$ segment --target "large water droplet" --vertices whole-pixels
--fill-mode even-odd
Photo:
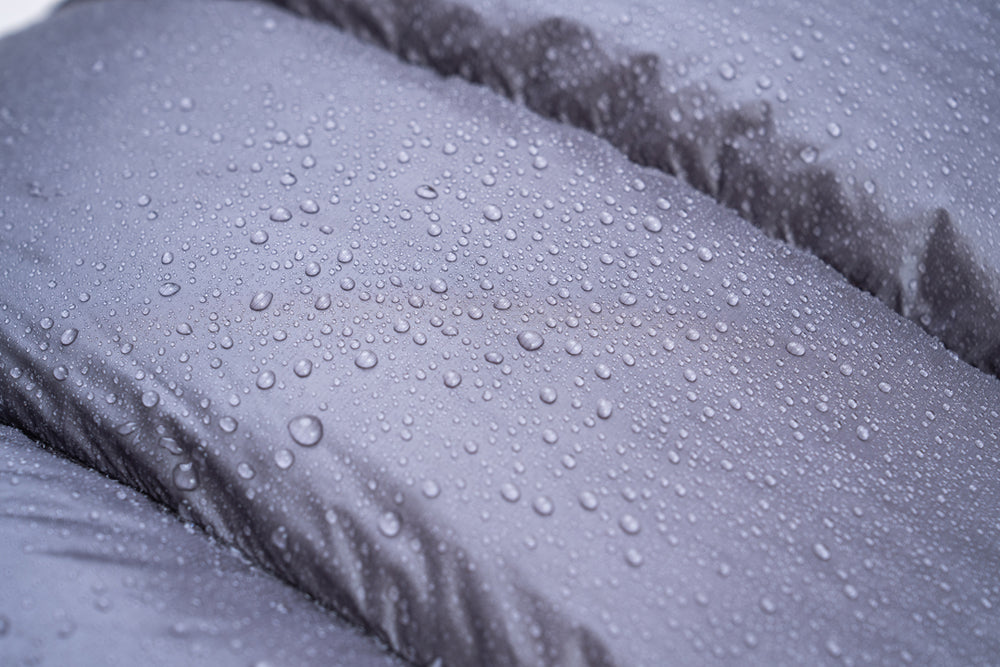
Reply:
[[[250,308],[255,311],[262,311],[268,308],[271,303],[273,297],[273,293],[269,291],[260,291],[253,296],[250,303]]]
[[[159,289],[159,293],[161,296],[168,297],[172,296],[178,293],[181,289],[179,285],[175,283],[171,282],[166,282],[161,285]]]
[[[183,491],[190,491],[195,490],[198,486],[199,480],[193,462],[185,462],[179,464],[174,468],[172,476],[174,484],[177,488]]]
[[[363,369],[370,369],[375,367],[378,362],[378,358],[376,354],[369,350],[362,350],[355,357],[354,362],[357,367]]]
[[[401,524],[400,517],[394,512],[389,511],[383,514],[378,518],[378,525],[379,531],[384,535],[391,538],[397,536],[401,529]]]
[[[521,347],[528,351],[535,351],[542,347],[544,343],[544,338],[538,332],[531,330],[526,330],[521,332],[517,336],[517,340]]]
[[[275,373],[269,370],[266,370],[258,375],[256,382],[257,387],[263,390],[267,390],[274,386],[276,379]]]
[[[65,346],[71,345],[77,338],[79,331],[75,328],[67,328],[62,334],[60,338],[60,343]]]
[[[287,426],[289,432],[293,440],[302,447],[312,447],[319,443],[323,436],[323,424],[318,418],[312,415],[301,415],[290,420]]]

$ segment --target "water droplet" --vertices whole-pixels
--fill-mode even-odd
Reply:
[[[580,504],[585,510],[592,511],[596,510],[598,506],[598,500],[595,494],[589,491],[585,491],[579,494],[578,500]]]
[[[448,288],[447,282],[440,278],[436,278],[431,281],[430,286],[429,286],[432,292],[439,294],[447,292]]]
[[[422,485],[422,492],[424,496],[430,499],[436,498],[440,495],[441,489],[439,484],[433,480],[425,480]]]
[[[484,209],[483,213],[483,217],[489,221],[496,222],[502,219],[503,215],[501,209],[494,205],[487,205]]]
[[[376,354],[369,350],[361,350],[355,357],[354,362],[357,367],[363,369],[370,369],[375,367],[378,362],[378,358]]]
[[[193,462],[185,462],[179,464],[174,468],[172,476],[174,485],[179,489],[183,491],[194,491],[198,486],[199,480]]]
[[[378,520],[378,527],[380,532],[387,537],[391,538],[397,536],[401,529],[401,524],[400,517],[394,512],[389,511],[381,515]]]
[[[274,453],[274,459],[276,464],[280,469],[285,470],[291,467],[294,463],[294,454],[289,450],[285,449],[281,449]]]
[[[232,417],[227,415],[222,417],[219,421],[219,425],[222,431],[226,433],[232,433],[236,431],[238,427],[238,423],[236,419]]]
[[[796,341],[791,341],[787,343],[786,348],[787,351],[794,356],[802,356],[806,354],[806,349],[800,342]]]
[[[255,476],[255,472],[251,466],[245,462],[240,462],[237,467],[237,472],[240,477],[245,480],[251,479]]]
[[[732,64],[728,62],[723,62],[719,68],[719,73],[722,78],[727,81],[733,80],[736,76],[736,70]]]
[[[179,285],[175,283],[171,282],[166,282],[161,285],[159,289],[159,293],[161,296],[168,297],[172,296],[178,293],[181,289]]]
[[[856,434],[858,439],[862,441],[867,441],[870,437],[870,432],[869,428],[863,425],[859,425],[856,430]]]
[[[458,372],[451,370],[444,373],[443,379],[445,386],[449,388],[456,388],[462,383],[462,376]]]
[[[543,387],[540,391],[539,396],[542,401],[547,404],[552,404],[556,402],[557,398],[557,393],[555,389],[551,387]]]
[[[542,495],[536,497],[532,504],[534,511],[541,516],[550,516],[554,511],[554,505],[552,501],[548,496]]]
[[[318,204],[315,200],[311,199],[307,199],[300,203],[300,210],[308,214],[315,214],[319,212],[320,208]]]
[[[293,440],[302,447],[311,447],[317,445],[323,437],[323,426],[321,421],[316,417],[312,415],[300,415],[288,422],[287,428]]]
[[[659,233],[663,227],[661,219],[654,215],[647,215],[643,221],[643,227],[651,233]]]
[[[597,406],[597,415],[602,419],[608,419],[612,416],[613,410],[613,403],[606,399],[599,399]]]
[[[566,352],[572,356],[577,356],[581,354],[583,350],[583,346],[579,341],[575,340],[570,340],[566,342],[565,348]]]
[[[266,370],[258,375],[256,382],[257,387],[263,390],[267,390],[274,386],[276,379],[275,373],[269,370]]]
[[[278,207],[272,211],[269,217],[271,221],[278,222],[286,222],[291,220],[292,216],[291,212],[287,209],[283,207]]]
[[[269,238],[268,233],[263,230],[257,230],[251,233],[250,238],[251,243],[257,245],[261,245],[267,242]]]
[[[307,359],[301,359],[295,363],[293,370],[296,375],[301,378],[308,377],[311,373],[313,365],[311,361]]]
[[[53,376],[56,380],[63,381],[67,379],[69,374],[68,369],[64,366],[60,365],[53,370]]]
[[[526,330],[519,333],[516,338],[521,347],[528,351],[535,351],[542,347],[544,343],[544,338],[538,332],[531,330]]]
[[[511,503],[517,502],[521,496],[519,489],[513,484],[508,482],[501,485],[501,496],[507,501]]]
[[[330,294],[323,294],[318,296],[315,302],[314,307],[318,310],[322,311],[326,310],[330,308],[332,304],[332,298]]]
[[[78,334],[78,329],[74,328],[67,328],[62,334],[60,338],[60,343],[64,346],[68,346],[74,343],[77,338]]]
[[[827,547],[823,543],[818,542],[813,545],[813,552],[816,556],[818,558],[823,561],[828,561],[831,557],[831,553]]]
[[[708,248],[703,246],[698,248],[697,253],[698,258],[702,261],[707,263],[711,261],[714,257],[713,252]]]
[[[430,200],[436,199],[438,195],[437,191],[429,185],[419,185],[415,191],[417,196],[423,199]]]
[[[643,557],[639,551],[634,548],[630,548],[626,550],[625,557],[626,563],[630,566],[636,568],[641,567],[644,561]]]
[[[619,524],[622,530],[626,533],[632,535],[639,533],[641,528],[638,520],[633,516],[629,514],[625,514],[620,519]]]
[[[268,308],[271,303],[273,297],[273,293],[269,291],[260,291],[253,296],[250,303],[251,310],[258,311],[262,311]]]

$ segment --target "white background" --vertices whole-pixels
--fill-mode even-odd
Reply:
[[[17,30],[45,17],[53,8],[59,4],[60,0],[0,0],[0,37]]]

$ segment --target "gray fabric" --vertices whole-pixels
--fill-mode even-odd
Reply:
[[[137,492],[43,449],[13,429],[0,427],[0,630],[0,664],[10,667],[17,665],[156,665],[275,665],[399,666],[404,664],[377,647],[373,641],[307,599],[304,595],[247,564],[236,552],[212,543],[189,524],[183,524]]]
[[[990,663],[998,653],[997,467],[1000,383],[959,361],[931,338],[804,252],[789,249],[677,179],[636,166],[595,136],[544,120],[482,88],[408,67],[327,27],[244,3],[174,1],[80,3],[33,31],[0,42],[0,90],[4,122],[0,127],[0,419],[144,491],[343,613],[360,620],[413,661],[457,665],[873,662]]]
[[[1000,26],[996,7],[984,2],[829,0],[786,1],[582,0],[275,0],[280,4],[360,33],[414,61],[490,85],[541,113],[588,129],[611,141],[636,161],[672,172],[736,210],[769,233],[813,252],[851,280],[943,340],[964,359],[994,374],[1000,373],[1000,127],[997,121]]]

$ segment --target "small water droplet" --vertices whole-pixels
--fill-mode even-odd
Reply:
[[[557,393],[555,389],[551,387],[543,387],[539,393],[540,398],[544,403],[548,404],[552,404],[556,402],[557,398]]]
[[[251,479],[255,476],[255,472],[249,464],[245,462],[240,462],[237,467],[237,472],[240,477],[245,480]]]
[[[818,558],[823,561],[828,561],[831,557],[831,553],[827,547],[822,543],[818,542],[813,545],[813,552],[816,556]]]
[[[268,233],[263,230],[257,230],[252,232],[250,236],[250,240],[252,244],[259,245],[266,243],[269,239]]]

